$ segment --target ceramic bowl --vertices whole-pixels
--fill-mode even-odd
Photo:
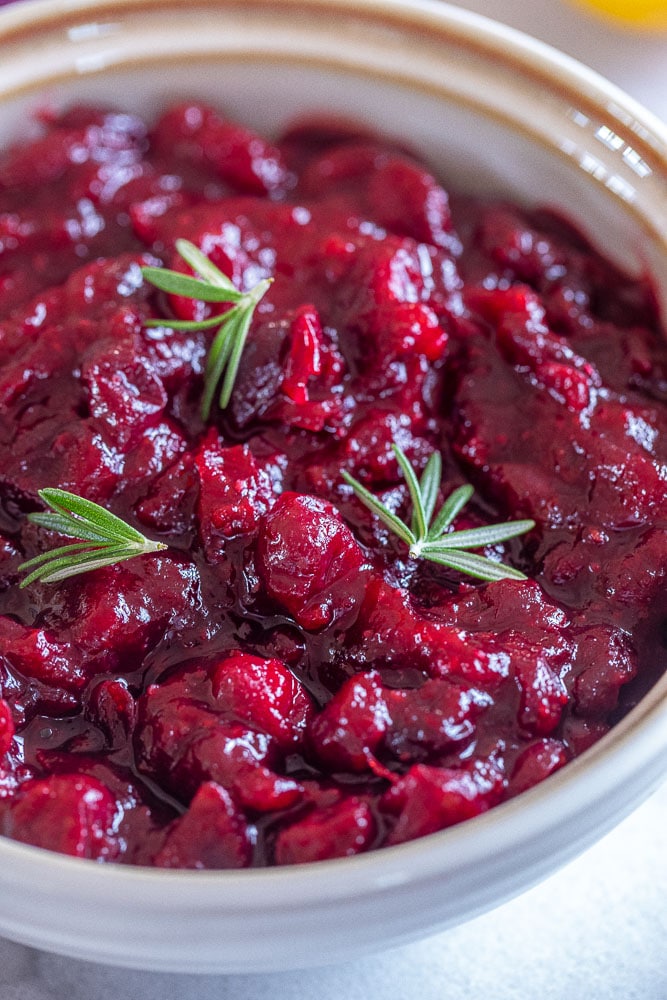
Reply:
[[[667,300],[667,129],[599,76],[532,39],[443,3],[424,0],[209,0],[39,0],[5,8],[0,16],[0,131],[4,143],[30,133],[30,113],[41,104],[65,105],[74,100],[99,101],[149,114],[177,95],[201,96],[222,102],[232,116],[270,133],[304,112],[343,114],[403,139],[421,153],[449,184],[478,192],[493,190],[528,203],[546,200],[583,222],[591,239],[633,271],[651,273],[662,302]],[[202,873],[137,869],[79,861],[0,839],[0,935],[77,957],[139,968],[198,972],[284,969],[344,960],[440,931],[495,906],[544,878],[602,836],[655,788],[667,770],[667,674],[600,743],[538,787],[479,818],[421,840],[354,858],[284,869]]]

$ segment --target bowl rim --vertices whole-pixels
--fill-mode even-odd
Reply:
[[[178,904],[187,888],[192,903],[218,901],[220,879],[226,883],[231,896],[222,902],[227,906],[236,902],[234,888],[244,889],[242,911],[295,908],[309,903],[348,896],[347,876],[354,876],[354,894],[432,879],[443,871],[443,850],[448,854],[448,868],[480,870],[487,860],[513,856],[541,838],[553,825],[550,813],[557,805],[562,826],[577,817],[585,822],[579,834],[584,848],[594,839],[585,825],[586,816],[603,800],[609,788],[633,773],[637,765],[626,757],[628,745],[645,759],[658,761],[640,788],[635,790],[611,819],[614,826],[659,786],[667,767],[667,674],[630,713],[589,749],[534,787],[476,817],[414,840],[354,856],[288,866],[231,870],[160,869],[153,867],[98,862],[64,855],[0,836],[0,853],[16,866],[17,879],[33,873],[41,882],[45,865],[56,875],[90,881],[91,895],[103,890],[121,898],[140,883],[143,891],[153,895],[154,901],[166,903],[165,890]],[[596,785],[593,799],[581,783],[582,772],[589,776],[591,786]],[[662,736],[663,752],[655,754],[654,739]],[[544,799],[549,799],[550,811],[544,809]],[[517,829],[516,816],[522,817]]]
[[[478,869],[483,861],[513,855],[539,841],[542,833],[553,826],[552,812],[559,807],[562,825],[577,817],[581,820],[580,849],[599,836],[585,820],[611,788],[641,767],[642,777],[622,806],[606,817],[607,830],[657,787],[667,769],[667,678],[665,674],[628,715],[587,751],[537,786],[475,818],[408,843],[383,848],[352,857],[291,866],[256,869],[200,871],[157,869],[73,858],[0,837],[0,851],[10,879],[45,881],[45,870],[83,888],[92,897],[101,891],[121,899],[139,883],[155,902],[164,904],[166,892],[175,906],[219,903],[229,909],[294,909],[306,903],[339,898],[408,883],[428,881],[446,868]],[[436,30],[475,48],[490,59],[518,62],[523,71],[562,93],[575,95],[636,133],[636,143],[667,180],[667,125],[599,74],[552,47],[490,19],[436,0],[365,0],[363,7],[353,0],[252,0],[253,7],[316,10],[332,15],[344,11],[372,21],[424,31]],[[9,40],[34,39],[36,30],[52,33],[85,14],[100,16],[167,7],[192,9],[197,0],[26,0],[0,11],[0,45]],[[244,7],[238,0],[205,0],[201,6]],[[571,843],[563,853],[563,863],[577,853]],[[229,895],[220,901],[220,881],[230,886]],[[234,887],[243,888],[243,904],[237,904]],[[548,797],[550,810],[543,808]]]
[[[523,83],[538,86],[582,117],[611,131],[610,139],[626,143],[623,156],[615,156],[612,169],[617,170],[628,153],[651,175],[661,175],[667,184],[667,123],[596,71],[558,49],[508,25],[442,0],[335,0],[221,0],[217,5],[209,0],[62,0],[24,0],[0,9],[0,44],[23,44],[30,48],[40,41],[40,34],[64,43],[70,30],[77,32],[93,27],[116,28],[115,19],[149,16],[157,11],[192,14],[197,8],[214,12],[249,9],[274,18],[277,25],[288,14],[298,25],[300,13],[325,22],[328,28],[335,14],[344,15],[359,27],[363,22],[431,42],[434,37],[483,58],[486,64],[520,73]],[[230,50],[186,48],[186,41],[179,34],[177,53],[147,46],[139,52],[102,50],[102,65],[96,64],[101,52],[92,55],[92,66],[73,65],[50,72],[40,82],[50,87],[71,81],[83,74],[107,74],[182,61],[184,52],[198,59],[238,59],[240,52],[246,60],[294,61],[295,51],[290,45],[285,53],[279,40],[254,47],[236,41]],[[425,79],[393,62],[368,68],[357,58],[347,59],[337,51],[335,55],[301,51],[299,57],[300,65],[352,72],[429,93],[438,98],[453,96],[444,80]],[[667,248],[667,210],[654,213],[636,211],[633,191],[625,201],[625,209],[644,230],[653,245]],[[471,107],[501,125],[508,125],[519,136],[526,128],[519,116],[472,95],[456,93],[456,103]],[[572,161],[577,151],[553,144],[551,134],[528,128],[529,139],[553,155]],[[0,65],[0,101],[35,92],[36,80],[4,81]],[[661,304],[667,316],[667,287]],[[617,178],[610,176],[605,184],[610,189]],[[639,169],[631,177],[631,185],[637,184]]]
[[[363,5],[356,0],[248,0],[222,0],[217,4],[207,0],[23,0],[0,9],[0,43],[24,39],[33,42],[35,30],[54,31],[85,14],[94,13],[98,16],[169,9],[192,9],[195,5],[234,8],[242,8],[248,5],[274,12],[278,10],[318,12],[330,15],[346,13],[375,24],[379,19],[394,27],[432,31],[447,36],[456,35],[457,42],[500,62],[519,61],[522,71],[578,101],[591,101],[597,110],[603,102],[608,117],[633,130],[638,148],[642,148],[650,155],[658,153],[667,168],[667,123],[603,75],[565,52],[524,32],[484,15],[460,7],[448,0],[364,0]]]

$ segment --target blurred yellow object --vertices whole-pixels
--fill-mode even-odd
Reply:
[[[586,7],[636,27],[647,28],[660,28],[667,29],[667,0],[576,0],[580,6]]]

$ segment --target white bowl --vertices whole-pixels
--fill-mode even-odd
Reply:
[[[5,142],[29,133],[29,112],[40,103],[66,105],[74,99],[100,101],[148,113],[180,94],[221,101],[233,116],[270,133],[302,111],[336,111],[398,136],[422,153],[453,186],[501,192],[526,202],[547,201],[586,222],[588,235],[632,271],[651,271],[662,303],[667,302],[667,129],[630,99],[590,71],[533,40],[474,15],[429,0],[246,0],[245,4],[225,0],[43,0],[5,9],[0,16],[0,128]],[[667,770],[667,674],[629,715],[593,748],[536,788],[474,820],[421,840],[348,859],[283,869],[203,873],[138,869],[74,860],[0,838],[0,935],[57,952],[130,967],[199,972],[283,969],[339,961],[440,931],[501,903],[556,870],[616,824],[655,788]]]

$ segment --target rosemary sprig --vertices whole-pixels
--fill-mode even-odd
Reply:
[[[490,581],[508,578],[522,580],[527,578],[520,571],[485,557],[465,551],[499,543],[525,533],[535,527],[535,521],[527,519],[490,525],[478,528],[455,531],[448,530],[454,520],[473,495],[474,489],[469,485],[461,486],[452,492],[434,518],[435,510],[442,473],[442,459],[438,452],[432,453],[419,481],[403,450],[394,443],[393,451],[406,479],[412,503],[411,523],[407,524],[391,511],[373,494],[344,469],[340,474],[364,505],[372,512],[409,547],[410,557],[423,558],[485,581]]]
[[[55,583],[72,576],[142,555],[167,549],[166,543],[152,541],[121,519],[95,503],[61,489],[49,488],[38,491],[40,497],[52,510],[28,514],[28,520],[43,527],[79,541],[44,552],[19,566],[19,571],[32,570],[20,584],[21,589],[38,580],[44,583]]]
[[[142,268],[144,278],[159,289],[168,293],[207,303],[226,303],[232,306],[222,314],[217,314],[202,320],[165,320],[152,319],[145,321],[148,326],[168,326],[174,329],[197,331],[218,327],[207,357],[201,406],[202,420],[208,420],[216,391],[220,386],[219,405],[222,410],[229,404],[241,357],[247,338],[255,308],[268,289],[273,279],[262,279],[246,293],[240,292],[223,272],[191,242],[179,238],[175,243],[176,250],[182,258],[199,277],[194,277],[170,269],[146,266]]]

